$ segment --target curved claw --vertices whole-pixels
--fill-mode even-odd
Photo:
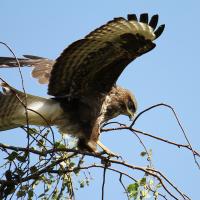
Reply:
[[[105,154],[106,154],[110,157],[114,157],[119,158],[119,156],[111,151],[104,145],[98,140],[97,143],[103,150],[104,151],[100,153]]]

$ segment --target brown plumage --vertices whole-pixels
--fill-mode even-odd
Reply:
[[[38,79],[40,83],[49,83],[48,88],[48,94],[55,97],[51,99],[46,99],[30,95],[27,96],[29,112],[30,124],[37,125],[47,125],[33,110],[42,114],[51,125],[55,125],[59,128],[61,132],[70,134],[79,138],[79,147],[91,151],[96,151],[96,145],[97,143],[104,148],[99,141],[100,127],[103,123],[121,114],[133,117],[137,107],[135,97],[127,90],[115,85],[118,78],[127,65],[136,58],[156,47],[153,41],[164,31],[164,25],[159,26],[159,28],[155,30],[158,20],[158,15],[154,15],[148,24],[148,14],[141,14],[139,22],[135,15],[128,15],[128,19],[120,18],[116,18],[87,35],[84,39],[78,40],[65,49],[61,55],[54,61],[44,58],[26,55],[18,60],[22,66],[29,66],[33,67],[32,76]],[[10,92],[1,93],[0,102],[4,109],[0,111],[0,130],[18,127],[26,124],[23,106],[16,97],[18,93],[23,97],[22,93],[10,87],[11,94]],[[0,57],[0,67],[18,67],[15,59],[7,57]],[[4,82],[3,88],[9,88]],[[18,108],[13,111],[13,107]],[[3,113],[8,108],[5,114]]]

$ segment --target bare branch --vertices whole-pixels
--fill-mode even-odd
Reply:
[[[119,174],[119,181],[125,191],[128,200],[130,199],[126,188],[122,180],[123,175],[127,177],[133,181],[137,181],[129,174],[114,168],[111,168],[111,165],[119,166],[131,170],[136,170],[155,178],[161,184],[163,188],[173,199],[180,200],[180,198],[176,196],[178,194],[185,200],[191,199],[182,192],[161,172],[152,168],[151,160],[149,160],[150,164],[150,167],[144,167],[132,165],[124,161],[115,160],[105,156],[88,152],[72,149],[57,147],[52,128],[46,119],[39,113],[27,107],[27,95],[25,91],[24,82],[19,61],[12,50],[6,43],[0,42],[2,44],[8,48],[16,60],[20,74],[23,91],[25,95],[25,102],[22,101],[17,93],[13,91],[16,97],[25,108],[27,125],[27,130],[23,129],[27,132],[27,147],[19,147],[0,143],[0,148],[9,156],[13,153],[19,152],[19,158],[23,159],[23,155],[28,155],[28,160],[26,156],[24,162],[18,162],[14,159],[8,160],[5,165],[9,165],[9,168],[10,178],[6,173],[2,175],[2,179],[0,181],[0,199],[3,192],[11,186],[15,189],[11,197],[15,194],[18,188],[23,187],[23,183],[30,185],[29,181],[32,181],[32,187],[35,183],[35,180],[39,180],[41,176],[45,177],[45,174],[53,174],[58,177],[58,179],[53,191],[50,193],[49,198],[51,197],[56,189],[63,174],[69,176],[70,184],[70,189],[68,192],[70,199],[75,199],[74,195],[73,184],[71,177],[71,172],[75,173],[80,170],[84,170],[94,168],[103,168],[102,195],[102,200],[104,200],[106,173],[107,170],[112,171]],[[196,164],[200,168],[198,161],[196,160],[196,156],[200,157],[200,154],[194,150],[178,117],[173,108],[169,105],[163,103],[152,106],[140,112],[130,126],[117,122],[108,122],[102,126],[102,131],[127,130],[131,131],[137,138],[143,147],[149,159],[150,155],[144,143],[138,134],[144,135],[169,144],[179,147],[186,148],[192,152]],[[173,142],[138,130],[133,128],[134,125],[141,115],[150,110],[160,106],[164,106],[170,108],[173,113],[180,128],[188,144],[186,145]],[[42,135],[40,131],[35,139],[35,137],[31,136],[32,142],[30,142],[28,111],[34,112],[45,121],[46,125],[50,128],[54,142],[49,141],[47,137]],[[100,161],[101,165],[92,164],[88,166],[82,166],[84,156],[93,157]],[[38,137],[43,139],[48,142],[51,146],[45,145],[37,150],[32,147]],[[39,158],[44,157],[33,165],[36,169],[36,171],[31,171],[30,162],[30,155],[34,155]],[[111,124],[115,124],[120,127],[105,129],[104,127]],[[70,166],[70,160],[76,158],[76,166],[72,165]],[[60,192],[58,196],[60,197],[65,189],[65,185],[62,185]],[[23,165],[23,172],[20,177],[17,173],[17,170],[21,170]],[[68,167],[62,167],[62,162],[69,163]],[[152,192],[157,193],[157,189],[153,190],[150,186],[148,189]],[[172,194],[171,188],[176,191],[176,195]],[[167,198],[163,195],[159,193],[158,194],[165,199]],[[4,82],[9,86],[4,80],[0,78]],[[77,156],[78,156],[79,160],[77,163]]]
[[[100,199],[104,200],[104,190],[105,186],[106,174],[106,170],[107,168],[105,164],[103,171],[103,176],[102,189],[102,198]]]
[[[166,143],[176,146],[179,148],[185,148],[189,150],[192,150],[190,146],[188,145],[182,144],[167,140],[168,139],[164,139],[160,137],[155,136],[154,134],[150,134],[139,130],[134,128],[132,128],[128,126],[123,126],[123,127],[107,128],[102,129],[101,131],[104,132],[116,131],[121,130],[130,130],[132,132],[136,132],[138,133],[152,138]],[[193,151],[195,155],[196,156],[200,157],[200,153],[198,151],[194,150]]]
[[[128,193],[125,186],[124,185],[122,179],[123,174],[121,172],[120,175],[119,180],[124,190],[126,195],[127,195],[127,199],[130,200]]]
[[[85,155],[94,157],[99,158],[105,163],[105,162],[119,165],[127,167],[134,170],[138,170],[153,176],[158,179],[161,184],[168,194],[172,197],[177,200],[179,200],[178,198],[173,195],[165,185],[162,180],[161,177],[172,187],[182,196],[184,200],[186,200],[191,199],[184,194],[173,184],[159,171],[155,170],[151,168],[147,168],[131,165],[124,162],[125,161],[112,160],[106,157],[104,157],[100,155],[93,154],[85,152],[79,152]],[[60,159],[58,159],[58,160],[33,174],[24,178],[21,178],[21,182],[24,182],[33,179],[35,179],[42,174],[48,172],[52,170],[52,168],[63,161],[72,157],[78,153],[78,152],[66,158]],[[6,180],[0,180],[0,183],[3,184],[18,184],[18,181],[14,180],[10,181]],[[102,185],[102,191],[103,191],[105,182],[105,178]],[[58,151],[63,150],[63,151],[65,150],[66,152],[66,149],[58,149]],[[53,149],[54,151],[56,150],[54,149]],[[159,175],[159,176],[157,175],[158,173]],[[50,152],[49,150],[48,153]],[[102,194],[103,197],[103,192]]]
[[[130,126],[130,128],[132,128],[137,120],[138,120],[140,116],[144,114],[146,112],[157,107],[159,107],[163,106],[168,108],[173,112],[173,116],[174,115],[179,126],[180,127],[183,134],[192,152],[194,160],[198,168],[200,169],[200,165],[197,160],[195,155],[195,151],[194,151],[192,146],[189,140],[185,130],[184,129],[178,117],[178,116],[175,111],[173,107],[169,105],[164,103],[159,103],[161,104],[157,104],[150,107],[144,110],[138,114]]]

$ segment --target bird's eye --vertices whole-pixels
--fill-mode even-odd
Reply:
[[[132,101],[128,101],[128,105],[127,105],[129,110],[135,112],[136,109],[134,103]]]

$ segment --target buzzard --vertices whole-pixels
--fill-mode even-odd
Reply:
[[[128,64],[141,55],[150,51],[156,46],[153,41],[161,35],[164,29],[164,25],[161,25],[156,29],[158,21],[158,15],[153,15],[149,21],[148,17],[148,13],[140,14],[139,20],[135,14],[128,15],[127,19],[121,17],[115,18],[111,21],[93,31],[83,38],[69,45],[55,61],[36,56],[24,55],[24,58],[19,58],[20,65],[33,67],[32,76],[38,79],[39,83],[48,83],[48,94],[54,97],[48,99],[24,93],[13,88],[4,82],[0,83],[4,91],[0,95],[0,129],[1,131],[26,125],[27,121],[25,113],[25,104],[28,110],[28,121],[30,125],[40,125],[44,126],[53,125],[57,126],[60,132],[70,134],[78,138],[78,148],[93,152],[97,152],[97,144],[108,153],[112,153],[99,140],[100,128],[103,123],[121,114],[133,118],[137,108],[137,104],[134,95],[126,89],[116,85],[117,79]],[[15,59],[10,57],[0,57],[0,67],[17,67],[18,65]]]

